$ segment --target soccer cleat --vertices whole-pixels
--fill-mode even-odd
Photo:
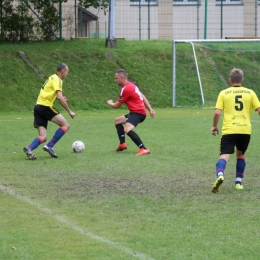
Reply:
[[[214,183],[212,188],[212,192],[215,193],[219,192],[220,185],[224,182],[224,176],[221,176],[217,178],[217,179]]]
[[[243,185],[239,184],[235,184],[235,189],[239,190],[243,190],[244,189]]]
[[[124,151],[122,150],[127,149],[127,147],[126,143],[121,143],[123,144],[119,144],[119,145],[116,149],[116,151]]]
[[[137,156],[141,155],[150,154],[150,150],[146,148],[147,149],[141,148],[136,155]]]
[[[29,160],[36,160],[37,158],[35,154],[33,154],[33,153],[29,147],[24,147],[23,150],[27,156]]]
[[[53,148],[52,147],[48,147],[46,144],[43,148],[43,150],[49,153],[52,158],[58,158],[58,157]]]

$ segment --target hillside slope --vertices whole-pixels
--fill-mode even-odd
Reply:
[[[143,93],[147,96],[154,107],[171,107],[171,79],[172,75],[171,70],[171,42],[135,42],[119,41],[116,49],[105,48],[104,40],[85,40],[75,40],[60,42],[23,44],[17,45],[0,45],[0,89],[2,98],[0,105],[0,110],[32,110],[40,89],[44,81],[40,77],[19,55],[19,51],[23,52],[35,66],[37,66],[46,77],[54,73],[58,64],[64,62],[68,64],[69,68],[69,76],[64,80],[63,91],[69,100],[70,106],[74,109],[90,110],[97,109],[104,109],[108,108],[106,100],[111,99],[116,100],[120,89],[114,82],[114,74],[116,70],[122,67],[128,71],[130,79],[134,81],[140,88]]]
[[[124,68],[129,72],[129,79],[137,84],[142,92],[146,95],[153,107],[164,108],[172,106],[172,41],[132,41],[118,40],[116,48],[105,48],[105,39],[75,39],[70,41],[42,43],[33,43],[13,45],[0,45],[0,90],[1,95],[0,110],[5,111],[13,110],[26,111],[32,109],[44,80],[20,57],[19,51],[23,52],[26,56],[41,72],[46,77],[54,73],[58,64],[64,62],[69,66],[69,75],[64,81],[63,94],[68,98],[71,108],[75,110],[89,110],[110,109],[105,100],[110,99],[117,100],[120,87],[114,83],[114,74],[117,69]],[[214,107],[219,91],[227,87],[230,70],[235,67],[243,70],[245,78],[244,86],[253,89],[260,97],[259,74],[260,46],[258,42],[244,43],[207,43],[195,45],[201,77],[203,93],[205,100],[205,107]],[[177,53],[176,94],[176,106],[202,107],[202,99],[191,44],[178,45]],[[59,110],[59,103],[54,105]]]

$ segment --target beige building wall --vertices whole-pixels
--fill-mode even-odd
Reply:
[[[170,40],[173,39],[173,9],[172,0],[161,0],[158,6],[158,38],[161,39],[166,39]]]
[[[115,18],[115,37],[118,38],[132,39],[134,40],[141,39],[146,39],[150,36],[151,39],[154,39],[158,37],[158,8],[154,6],[150,6],[150,16],[149,18],[147,6],[140,8],[136,5],[130,5],[130,1],[120,0],[116,1],[115,12],[116,13]],[[150,29],[148,23],[148,19],[150,19]]]
[[[219,5],[213,5],[213,4],[209,6],[208,15],[207,34],[207,38],[212,39],[221,39],[221,35],[223,39],[226,37],[230,37],[243,36],[243,26],[244,21],[243,16],[243,6],[241,5],[234,6],[230,5],[224,6],[222,10],[222,18],[223,24],[221,29],[221,6]],[[235,7],[235,12],[234,10]]]
[[[197,6],[189,6],[173,5],[173,39],[196,39],[202,35],[203,35],[203,15],[201,6],[198,10]],[[196,13],[199,12],[199,15]]]
[[[255,0],[243,0],[243,4],[235,5],[224,5],[222,11],[222,17],[223,25],[221,29],[221,6],[214,0],[208,0],[207,17],[205,14],[205,1],[201,0],[200,5],[174,5],[171,0],[158,0],[158,5],[151,5],[149,9],[147,5],[132,5],[129,0],[115,0],[115,38],[123,38],[131,40],[164,39],[204,39],[205,33],[207,39],[219,39],[227,37],[257,36],[257,29],[260,25],[260,14],[257,13],[258,7],[255,3]],[[108,30],[108,13],[104,16],[104,11],[92,8],[87,9],[98,17],[98,22],[93,21],[88,24],[88,28],[84,28],[88,33],[88,37],[98,36],[106,39]],[[73,36],[75,31],[72,22],[69,22],[67,26],[72,31],[68,35]],[[62,5],[75,6],[75,0],[68,0],[68,2]],[[208,22],[205,29],[205,20]]]
[[[255,29],[255,23],[257,23],[257,14],[258,5],[255,1],[249,0],[245,0],[243,1],[244,9],[243,7],[244,21],[244,30],[243,32],[244,36],[248,36],[250,37],[252,36],[256,36],[257,31]]]

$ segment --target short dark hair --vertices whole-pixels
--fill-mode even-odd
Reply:
[[[230,73],[230,79],[231,79],[233,83],[242,83],[243,79],[243,71],[241,69],[233,68]]]
[[[121,75],[125,78],[127,79],[128,77],[128,72],[127,74],[126,70],[122,69],[119,69],[119,71],[118,69],[116,73]]]
[[[58,71],[60,71],[66,68],[68,66],[64,63],[62,63],[58,65],[57,70]]]

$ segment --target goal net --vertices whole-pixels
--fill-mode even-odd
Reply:
[[[234,68],[243,69],[245,81],[243,86],[254,90],[260,98],[260,73],[260,40],[256,39],[242,39],[240,40],[177,40],[173,41],[173,49],[172,53],[173,66],[172,89],[172,107],[214,107],[219,92],[229,86],[229,77],[230,71]]]

